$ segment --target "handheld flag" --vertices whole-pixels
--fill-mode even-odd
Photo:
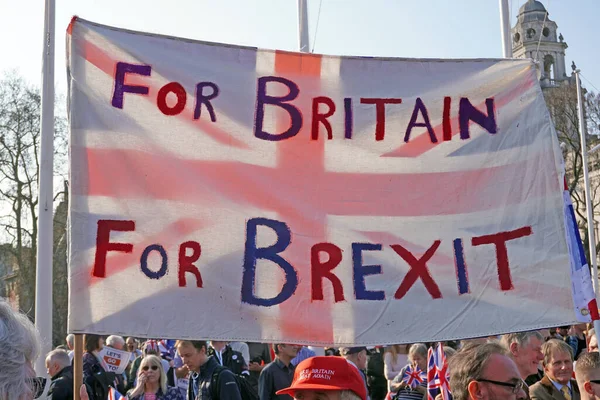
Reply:
[[[441,343],[438,343],[435,350],[430,347],[428,351],[428,367],[427,376],[428,380],[427,384],[428,400],[435,400],[436,396],[441,392],[443,400],[451,400],[451,393],[449,383],[449,373],[447,360],[443,351],[443,347]]]
[[[111,387],[109,387],[109,391],[108,398],[107,400],[127,400],[127,397],[124,396],[119,392],[115,389]]]
[[[414,366],[410,365],[405,368],[402,377],[402,382],[406,383],[409,387],[414,388],[418,386],[419,384],[423,383],[423,378],[421,369],[417,366],[413,367]]]

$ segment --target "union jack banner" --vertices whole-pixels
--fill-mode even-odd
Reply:
[[[486,336],[591,321],[593,293],[563,195],[562,155],[531,60],[480,59],[470,60],[433,60],[334,56],[276,51],[189,40],[114,28],[75,18],[67,29],[70,139],[69,259],[69,331],[77,333],[116,334],[146,338],[191,339],[354,346],[423,342]]]
[[[413,367],[414,366],[410,365],[405,368],[403,373],[401,381],[407,384],[409,387],[414,388],[416,387],[424,381],[423,371],[417,366]]]
[[[449,382],[450,376],[448,367],[448,363],[441,343],[438,343],[434,350],[431,346],[428,351],[428,363],[427,378],[428,376],[427,386],[428,400],[435,400],[436,396],[441,393],[443,400],[452,400]]]

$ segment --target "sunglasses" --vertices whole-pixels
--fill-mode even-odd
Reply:
[[[150,366],[151,367],[147,366],[143,366],[142,369],[144,371],[149,371],[147,370],[152,369],[154,371],[158,370],[158,366],[154,365]]]
[[[34,377],[36,378],[31,378],[29,381],[33,394],[34,398],[38,398],[43,394],[46,384],[46,378],[40,377]]]

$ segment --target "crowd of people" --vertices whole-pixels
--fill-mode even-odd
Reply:
[[[281,343],[274,344],[185,340],[139,340],[114,336],[85,335],[83,361],[84,384],[80,393],[83,400],[99,400],[95,382],[108,391],[111,387],[131,400],[236,400],[259,399],[345,400],[424,399],[437,397],[427,390],[428,349],[433,343],[420,343],[369,348],[365,347],[320,348]],[[508,334],[500,336],[443,343],[443,351],[448,362],[449,389],[454,400],[522,399],[557,400],[577,400],[600,399],[600,356],[596,334],[586,324],[555,329]],[[0,400],[28,400],[40,395],[44,390],[45,380],[36,377],[32,365],[39,350],[37,334],[30,321],[0,300]],[[50,379],[48,395],[52,400],[73,399],[73,337],[69,334],[65,344],[46,355],[46,366]],[[132,353],[125,373],[114,376],[104,371],[99,355],[104,346]],[[417,384],[412,386],[406,379],[406,370],[423,372]]]

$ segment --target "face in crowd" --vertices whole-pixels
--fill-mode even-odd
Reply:
[[[538,373],[538,367],[543,358],[542,351],[541,353],[542,341],[536,337],[530,337],[528,341],[523,346],[519,346],[516,342],[512,344],[510,349],[514,360],[518,367],[522,377],[526,377]]]
[[[134,352],[137,348],[137,344],[134,339],[130,337],[131,338],[127,338],[126,343],[127,351],[130,352]]]
[[[477,380],[470,383],[468,388],[471,399],[484,400],[491,399],[526,399],[526,394],[523,388],[523,382],[521,378],[520,372],[515,363],[507,356],[499,354],[493,354],[490,358],[482,374],[482,377]]]
[[[588,352],[598,352],[598,343],[596,335],[592,335],[589,341],[588,348]]]
[[[143,359],[139,369],[138,376],[145,383],[160,384],[161,372],[161,367],[159,359],[158,361],[153,357],[147,357]]]
[[[190,371],[199,372],[201,366],[205,364],[208,358],[206,351],[206,347],[198,348],[194,346],[188,342],[184,342],[178,345],[178,350],[179,354],[182,359],[183,363]]]
[[[558,352],[553,352],[548,364],[544,365],[545,374],[552,380],[561,384],[564,385],[568,383],[573,375],[573,362],[569,353],[556,351]]]
[[[298,345],[290,344],[279,344],[278,347],[278,356],[280,357],[284,357],[292,359],[296,357],[302,346]]]

